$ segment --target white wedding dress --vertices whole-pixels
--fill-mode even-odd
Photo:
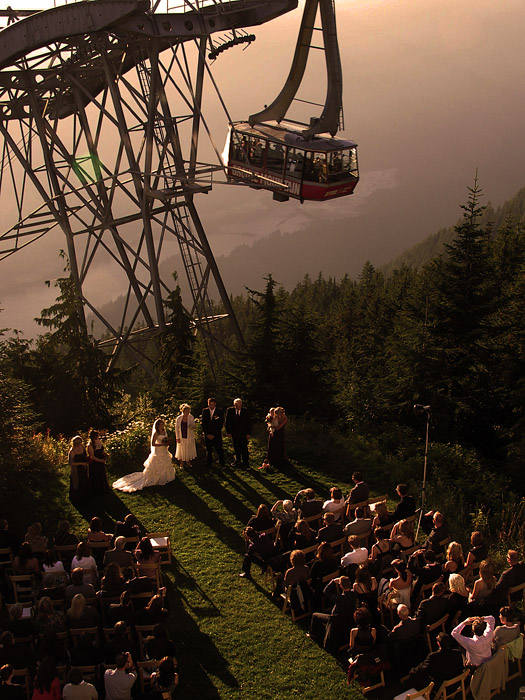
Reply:
[[[162,486],[175,479],[175,470],[172,461],[173,457],[169,450],[167,445],[152,446],[150,454],[144,463],[144,471],[129,474],[119,479],[112,484],[113,488],[119,490],[126,492],[134,492],[150,486]],[[167,434],[157,434],[157,441],[161,441],[165,438],[167,438]]]

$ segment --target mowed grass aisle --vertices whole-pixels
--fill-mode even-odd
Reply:
[[[174,558],[172,567],[162,567],[171,608],[170,633],[176,643],[181,679],[179,697],[207,699],[218,698],[252,699],[301,698],[306,699],[358,697],[359,692],[346,686],[344,671],[334,658],[323,651],[305,635],[306,628],[282,616],[280,607],[272,602],[269,587],[264,587],[258,567],[253,567],[253,582],[239,578],[244,542],[241,530],[261,502],[273,504],[276,500],[292,496],[301,488],[311,484],[323,496],[331,485],[319,474],[291,466],[284,473],[228,468],[222,470],[216,465],[210,471],[198,463],[187,470],[177,470],[177,480],[164,487],[152,488],[133,494],[113,492],[106,497],[86,504],[81,513],[75,511],[67,500],[66,473],[62,480],[64,487],[63,516],[70,516],[78,536],[85,534],[89,517],[100,515],[107,530],[128,512],[132,512],[148,531],[168,530],[171,536]],[[120,477],[123,473],[109,473],[110,480]],[[141,468],[137,463],[129,471]]]

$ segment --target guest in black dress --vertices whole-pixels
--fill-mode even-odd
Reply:
[[[273,466],[282,467],[286,462],[286,456],[284,434],[284,428],[288,421],[284,408],[278,407],[274,409],[271,409],[266,419],[269,433],[268,438],[268,446],[266,459],[263,463],[262,467]]]
[[[109,486],[106,473],[106,463],[107,455],[100,439],[98,431],[92,430],[90,433],[87,449],[90,460],[89,467],[89,478],[91,493],[94,496],[100,495],[109,490]]]
[[[83,444],[81,436],[77,435],[71,441],[71,446],[68,459],[71,468],[70,479],[70,499],[72,503],[78,503],[88,499],[90,495],[89,478],[89,474],[88,470],[89,466],[88,455]]]

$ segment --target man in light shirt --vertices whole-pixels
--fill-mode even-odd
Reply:
[[[351,535],[348,539],[351,549],[351,551],[344,555],[341,560],[341,566],[344,567],[352,564],[356,564],[358,565],[367,561],[368,557],[368,549],[360,546],[361,538],[355,535]]]
[[[117,669],[106,669],[104,676],[104,680],[106,700],[130,700],[132,687],[136,680],[137,676],[133,671],[134,667],[133,661],[130,653],[126,652],[122,654],[117,654],[115,661]]]
[[[491,644],[494,632],[495,621],[494,617],[489,615],[484,617],[470,617],[456,626],[452,632],[452,636],[466,651],[467,662],[470,666],[477,667],[489,660],[492,657]],[[472,625],[473,636],[469,638],[460,634],[466,625]]]

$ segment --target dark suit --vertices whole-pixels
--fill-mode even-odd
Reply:
[[[224,453],[222,443],[222,429],[224,422],[224,416],[221,410],[216,407],[212,419],[210,408],[203,409],[201,420],[203,433],[205,437],[205,441],[207,456],[207,463],[210,467],[212,463],[212,452],[214,448],[218,456],[220,465],[225,467]],[[212,438],[208,438],[210,434]]]
[[[355,485],[352,489],[350,493],[349,502],[350,504],[359,503],[368,500],[369,496],[369,487],[366,483],[362,482]]]
[[[321,500],[313,500],[311,501],[305,501],[301,503],[299,507],[303,518],[307,518],[315,515],[319,515],[322,513],[323,501]]]
[[[435,623],[447,613],[449,604],[448,597],[444,595],[437,596],[433,596],[421,602],[416,613],[416,618],[420,620],[422,629],[423,632],[426,626]]]
[[[242,462],[243,465],[248,466],[249,462],[248,447],[248,437],[251,433],[251,421],[249,413],[247,409],[242,407],[238,414],[235,405],[228,408],[226,415],[226,421],[225,425],[227,434],[232,436],[235,458],[236,462]]]
[[[458,649],[444,650],[439,649],[438,651],[431,652],[421,664],[411,670],[410,675],[411,677],[410,684],[414,684],[417,689],[421,689],[433,681],[438,691],[443,681],[448,680],[461,674],[464,669],[462,652]]]
[[[310,626],[310,635],[314,638],[319,638],[324,630],[323,647],[330,649],[337,650],[341,644],[346,641],[349,631],[353,624],[353,616],[356,608],[357,600],[356,594],[351,590],[343,592],[335,579],[327,584],[323,592],[325,599],[330,603],[334,603],[330,614],[320,613],[315,612],[312,616]]]
[[[337,523],[332,523],[319,529],[317,537],[317,542],[332,542],[340,539],[344,537],[343,529],[341,525]]]
[[[497,583],[496,590],[501,597],[502,601],[510,588],[520,585],[525,582],[525,563],[519,562],[504,571],[503,571]],[[521,596],[519,593],[514,595],[518,601]]]
[[[413,497],[409,495],[406,495],[399,501],[395,509],[390,518],[391,522],[398,522],[398,521],[414,515],[416,511],[415,501]]]

